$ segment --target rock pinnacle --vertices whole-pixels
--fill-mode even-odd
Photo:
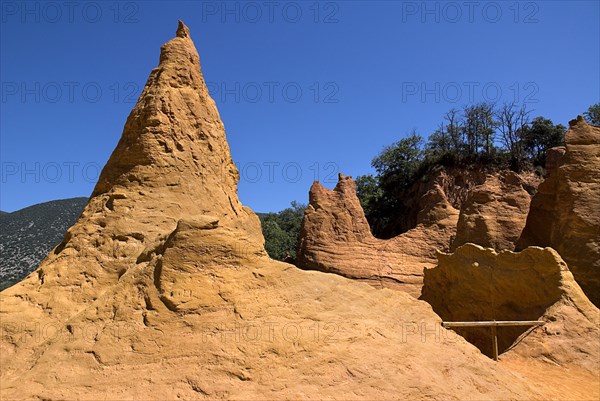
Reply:
[[[190,36],[190,31],[188,27],[180,20],[178,20],[178,27],[176,32],[176,36],[178,37],[185,38],[189,38]]]

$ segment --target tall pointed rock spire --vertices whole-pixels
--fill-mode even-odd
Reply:
[[[145,200],[154,194],[158,197],[150,204],[183,209],[178,213],[168,212],[167,216],[176,216],[180,214],[210,214],[238,227],[248,226],[245,221],[246,213],[237,197],[238,172],[232,160],[223,125],[215,104],[210,96],[201,72],[200,59],[187,27],[180,20],[176,36],[161,47],[159,66],[152,71],[137,103],[128,118],[120,141],[106,165],[94,191],[93,196],[109,196],[113,192],[128,188],[136,193],[143,192]],[[258,225],[253,223],[251,229],[256,233]]]
[[[176,32],[176,36],[182,38],[189,38],[190,36],[190,31],[188,27],[180,20],[178,22],[178,28]]]
[[[113,285],[133,267],[142,265],[158,254],[177,227],[220,227],[237,230],[257,255],[264,254],[263,239],[258,218],[250,209],[242,206],[237,195],[238,172],[232,160],[223,125],[214,101],[210,97],[201,72],[199,57],[187,27],[180,21],[175,38],[162,45],[159,65],[151,72],[143,91],[127,120],[120,140],[105,166],[89,201],[79,220],[68,231],[63,241],[41,264],[24,285],[31,285],[30,298],[49,299],[44,293],[52,292],[50,306],[57,315],[68,316],[76,313]]]

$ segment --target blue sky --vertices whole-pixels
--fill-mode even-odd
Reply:
[[[354,176],[372,172],[370,161],[383,147],[407,135],[413,128],[425,136],[435,129],[448,109],[481,100],[525,102],[537,114],[564,124],[600,100],[600,10],[598,1],[365,2],[361,1],[318,2],[154,1],[19,2],[2,0],[1,5],[1,92],[0,137],[1,177],[0,210],[13,211],[42,201],[90,195],[99,172],[118,141],[125,121],[158,58],[160,46],[174,36],[178,18],[188,24],[202,61],[203,73],[219,109],[235,161],[242,174],[238,192],[243,203],[260,212],[286,208],[293,199],[306,203],[308,190],[315,178],[332,188],[339,172]]]

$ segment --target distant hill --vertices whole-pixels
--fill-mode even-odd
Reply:
[[[87,202],[87,198],[81,197],[47,202],[31,206],[11,213],[0,212],[0,291],[12,285],[21,280],[34,270],[42,260],[55,246],[61,242],[67,229],[74,224],[81,213]]]

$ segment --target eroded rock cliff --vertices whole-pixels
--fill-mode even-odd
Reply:
[[[451,246],[452,251],[465,243],[472,243],[498,250],[514,250],[516,243],[520,236],[525,224],[532,196],[528,191],[532,186],[516,173],[509,171],[504,171],[494,174],[489,174],[484,182],[470,189],[468,195],[461,208],[457,226],[456,236]]]
[[[412,209],[419,210],[414,215],[416,225],[406,232],[392,238],[383,240],[375,238],[372,234],[356,193],[356,186],[351,177],[340,176],[337,186],[329,191],[316,181],[309,192],[309,205],[306,211],[300,236],[297,263],[299,267],[333,273],[387,287],[403,290],[416,297],[420,295],[424,268],[437,265],[436,250],[449,250],[468,242],[503,249],[512,249],[523,229],[531,198],[531,194],[539,182],[534,174],[518,175],[509,171],[491,172],[452,169],[437,171],[433,179],[415,184],[413,195],[418,197],[410,201]]]
[[[352,178],[340,174],[338,183],[333,190],[326,189],[316,181],[310,189],[308,207],[305,214],[300,235],[297,264],[302,268],[334,273],[368,282],[379,287],[388,287],[403,290],[417,298],[420,294],[424,267],[432,267],[436,262],[435,249],[446,249],[455,230],[458,213],[448,201],[440,185],[434,181],[422,200],[423,206],[417,227],[391,239],[383,240],[375,238],[371,233],[368,223],[356,194],[356,185]]]
[[[548,152],[547,162],[548,178],[538,187],[538,192],[533,199],[525,227],[518,243],[518,250],[532,245],[555,248],[569,267],[578,283],[589,298],[596,306],[600,305],[600,128],[587,124],[581,116],[570,122],[570,126],[565,137],[566,147],[553,149]]]
[[[600,370],[600,311],[590,302],[574,279],[566,264],[557,252],[551,248],[530,247],[518,253],[507,251],[496,252],[492,249],[469,244],[460,247],[452,254],[439,253],[439,266],[425,271],[422,298],[432,305],[434,311],[445,321],[544,321],[544,326],[497,327],[497,337],[501,363],[521,373],[533,381],[547,382],[549,398],[562,398],[561,392],[569,397],[598,398],[600,385],[598,374]],[[469,327],[453,329],[488,355],[492,355],[492,337],[490,328]]]

